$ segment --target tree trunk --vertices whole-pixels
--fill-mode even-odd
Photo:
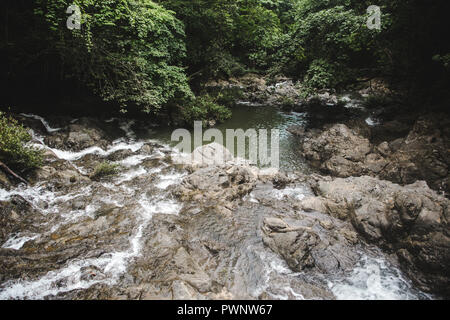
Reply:
[[[27,184],[28,186],[28,182],[24,179],[11,170],[11,169],[2,162],[0,160],[0,169],[1,169],[8,174],[9,174],[15,178],[23,183]]]

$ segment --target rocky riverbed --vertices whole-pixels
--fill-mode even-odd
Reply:
[[[33,115],[22,115],[21,120],[33,130],[34,142],[46,151],[45,166],[36,172],[28,186],[20,185],[0,172],[0,266],[0,299],[355,299],[427,299],[448,296],[449,245],[448,220],[449,200],[422,182],[404,186],[373,177],[333,178],[296,172],[284,173],[230,162],[208,167],[175,164],[173,159],[180,156],[177,151],[157,141],[139,138],[137,134],[145,125],[121,119],[59,118],[44,119]],[[121,172],[113,177],[94,180],[90,178],[95,166],[105,160],[120,164]]]

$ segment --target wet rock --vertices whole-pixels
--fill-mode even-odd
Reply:
[[[353,131],[343,124],[337,124],[317,135],[312,132],[304,138],[302,148],[304,156],[311,161],[313,165],[320,167],[324,171],[326,171],[334,175],[341,176],[361,175],[363,172],[363,164],[367,156],[372,150],[369,140],[359,136]]]
[[[153,150],[153,146],[150,144],[147,144],[143,145],[141,149],[140,148],[139,153],[150,154],[151,154]]]
[[[12,235],[17,234],[25,230],[32,234],[36,229],[34,225],[38,223],[42,223],[42,217],[25,199],[15,194],[9,201],[0,201],[0,244],[4,244]]]
[[[390,141],[407,136],[411,129],[411,125],[407,123],[396,120],[392,120],[390,121],[386,121],[379,125],[375,126],[371,128],[371,133],[372,139],[375,143],[378,142]]]
[[[187,283],[183,281],[182,281],[177,280],[172,283],[172,299],[175,300],[203,300],[206,298],[205,297],[201,295]]]
[[[207,292],[211,290],[211,280],[207,274],[202,270],[185,249],[182,247],[178,249],[173,257],[173,261],[175,266],[178,270],[178,277],[182,280],[188,283],[192,286],[196,288],[200,292]]]
[[[208,90],[219,90],[223,91],[228,90],[236,90],[241,93],[237,97],[241,100],[236,103],[239,105],[246,105],[255,106],[270,105],[277,106],[281,108],[286,108],[293,109],[296,105],[300,104],[302,100],[299,93],[299,83],[294,83],[291,79],[280,77],[274,80],[274,84],[270,84],[262,77],[255,74],[247,74],[239,78],[232,78],[227,81],[223,80],[214,81],[210,81],[205,85]]]
[[[127,150],[120,150],[115,152],[110,155],[109,155],[107,159],[110,161],[119,161],[124,159],[134,154],[133,153],[131,150],[125,149]]]
[[[236,160],[229,150],[221,144],[216,143],[212,143],[207,145],[201,146],[197,148],[190,154],[179,154],[172,157],[174,163],[188,166],[194,169],[202,168],[210,166],[218,166],[233,162]]]
[[[357,242],[357,237],[348,237],[353,233],[350,226],[342,227],[346,224],[336,222],[329,218],[316,216],[299,214],[298,220],[289,219],[289,223],[282,219],[273,217],[266,218],[262,227],[264,243],[274,251],[283,257],[292,270],[297,271],[309,271],[314,270],[323,273],[333,273],[346,271],[351,269],[357,261],[359,257],[354,247]],[[346,230],[346,236],[343,235],[343,230]],[[336,227],[340,226],[340,230]]]
[[[357,230],[369,241],[395,252],[402,263],[403,268],[412,279],[424,290],[449,295],[449,289],[450,279],[446,270],[450,269],[450,242],[448,220],[450,201],[429,188],[425,182],[421,181],[403,187],[393,183],[366,176],[334,179],[315,176],[312,185],[319,198],[318,202],[324,203],[325,212],[334,217],[350,221]],[[306,206],[312,201],[308,200]]]
[[[318,197],[309,197],[301,201],[301,209],[308,212],[314,211],[321,212],[326,212],[326,200]]]
[[[380,177],[386,179],[399,183],[406,184],[412,183],[418,180],[425,180],[431,188],[448,193],[450,192],[450,134],[447,129],[450,125],[450,121],[446,115],[430,115],[428,116],[420,117],[416,122],[413,128],[405,139],[401,141],[391,143],[392,148],[395,150],[388,159],[389,163]]]
[[[65,150],[79,151],[96,146],[104,148],[111,143],[111,139],[115,136],[111,134],[113,130],[109,129],[106,123],[90,118],[82,118],[75,123],[70,123],[61,130],[53,133],[50,135],[46,136],[44,140],[46,144],[54,148]]]
[[[385,141],[374,145],[356,130],[351,129],[342,123],[331,126],[325,126],[323,130],[309,130],[302,137],[302,145],[301,150],[306,159],[315,167],[320,169],[324,173],[339,177],[343,177],[369,175],[401,184],[410,184],[420,180],[425,180],[431,188],[444,192],[450,192],[449,186],[450,144],[450,137],[445,129],[448,124],[445,116],[432,115],[419,118],[407,137],[389,142]]]
[[[288,128],[287,127],[287,131],[296,136],[301,137],[305,134],[305,127],[303,126],[292,126]]]
[[[87,176],[83,175],[73,164],[68,161],[58,159],[47,162],[46,165],[38,169],[30,175],[30,183],[35,184],[44,181],[60,188],[68,187],[73,184],[77,182],[89,182],[90,180]]]
[[[4,174],[1,170],[0,172],[0,186],[2,189],[9,190],[11,186],[12,188],[12,183],[6,174]]]
[[[228,213],[236,204],[234,201],[239,199],[249,193],[254,187],[257,177],[252,169],[246,166],[235,166],[230,165],[223,167],[209,167],[200,169],[185,178],[181,184],[176,188],[175,193],[182,201],[188,201],[193,200],[199,203],[203,206],[214,207],[223,213]]]

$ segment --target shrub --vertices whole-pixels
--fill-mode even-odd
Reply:
[[[336,85],[336,78],[335,71],[333,65],[329,63],[322,59],[317,59],[312,62],[308,70],[304,80],[307,87],[318,89],[322,89],[331,88]]]
[[[222,105],[227,107],[231,107],[235,106],[236,102],[241,99],[243,98],[244,94],[243,90],[237,87],[232,87],[234,88],[230,88],[222,90],[217,94],[216,101],[219,105]]]
[[[295,107],[295,102],[292,98],[284,96],[283,96],[280,102],[281,107],[283,111],[292,111]]]
[[[15,119],[0,112],[0,161],[4,163],[15,170],[21,171],[21,172],[37,168],[41,166],[43,162],[43,151],[28,145],[27,143],[31,141],[31,136],[23,126],[18,123]]]
[[[210,121],[214,121],[223,122],[231,117],[232,113],[228,108],[224,106],[217,103],[216,100],[209,95],[203,95],[195,98],[192,103],[182,110],[183,121],[188,125],[192,126],[195,121],[203,121],[204,123]]]
[[[106,161],[103,161],[96,166],[90,178],[94,180],[98,180],[105,177],[109,177],[115,175],[119,172],[120,168],[120,165]]]

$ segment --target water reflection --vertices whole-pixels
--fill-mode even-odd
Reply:
[[[286,130],[291,126],[296,125],[306,125],[306,114],[293,112],[287,113],[283,112],[276,108],[271,106],[240,106],[233,109],[233,114],[232,118],[225,122],[214,127],[220,130],[224,137],[224,143],[226,146],[226,129],[242,129],[245,131],[249,129],[256,129],[254,130],[267,129],[270,135],[270,129],[278,129],[280,132],[280,168],[284,171],[299,171],[304,172],[308,171],[307,166],[301,157],[299,151],[298,139]],[[171,142],[171,134],[175,128],[154,128],[149,131],[146,138],[150,137],[173,146],[177,145],[179,142]],[[246,141],[246,149],[248,157],[249,146],[248,145],[249,141]],[[269,143],[268,152],[270,152],[270,136],[268,138]],[[234,155],[237,156],[237,150],[234,150]],[[204,140],[204,144],[211,143]],[[191,129],[192,137],[193,139],[193,129]]]

